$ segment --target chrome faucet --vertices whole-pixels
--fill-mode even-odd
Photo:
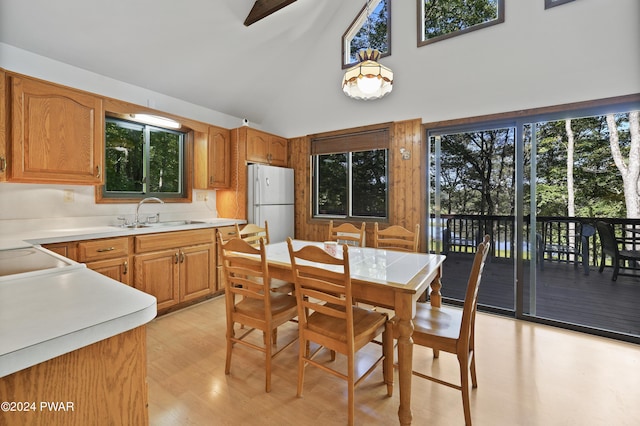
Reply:
[[[135,220],[134,224],[139,224],[139,210],[143,203],[144,204],[150,202],[154,202],[162,204],[164,204],[164,202],[160,199],[156,197],[149,197],[142,199],[138,204],[136,210],[135,216]]]

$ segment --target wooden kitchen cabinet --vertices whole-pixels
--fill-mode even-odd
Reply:
[[[83,241],[78,243],[77,252],[78,261],[85,263],[87,267],[97,272],[128,285],[132,285],[132,280],[130,270],[131,259],[130,259],[132,239],[128,237],[113,238]]]
[[[77,254],[77,242],[66,242],[62,243],[58,243],[44,244],[42,246],[47,249],[51,251],[74,261],[78,261]]]
[[[186,302],[210,294],[214,289],[216,280],[214,230],[210,229],[182,231],[135,236],[134,275],[134,287],[156,297],[158,302],[157,310],[163,310],[171,307],[179,303]]]
[[[287,166],[287,139],[254,129],[248,128],[246,138],[246,160],[249,162],[255,162],[269,164],[275,166]]]
[[[230,131],[219,127],[209,126],[208,133],[196,136],[194,147],[194,187],[197,189],[209,189],[230,188],[231,170],[232,165],[230,152],[231,148]]]
[[[45,82],[20,76],[10,76],[11,118],[11,144],[10,173],[9,180],[17,182],[82,184],[97,185],[103,183],[104,131],[104,114],[102,98],[91,94]]]

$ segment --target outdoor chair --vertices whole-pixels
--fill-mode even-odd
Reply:
[[[607,255],[611,257],[614,269],[612,277],[612,281],[616,281],[619,275],[629,275],[634,276],[633,274],[621,273],[620,268],[638,269],[634,262],[640,261],[640,251],[634,250],[621,249],[619,246],[634,240],[616,238],[612,224],[602,221],[597,221],[596,224],[601,243],[601,255],[599,273],[603,272]]]
[[[547,220],[542,223],[542,233],[537,235],[538,252],[540,269],[543,270],[545,261],[559,262],[564,263],[573,263],[575,268],[582,264],[585,276],[589,274],[589,238],[597,233],[593,226],[576,220],[556,219],[552,220]]]

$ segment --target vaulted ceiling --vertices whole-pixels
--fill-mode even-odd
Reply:
[[[0,42],[83,69],[237,117],[244,117],[259,123],[291,76],[291,70],[301,68],[304,51],[313,48],[317,36],[335,16],[345,10],[352,16],[365,4],[361,1],[269,0],[134,0],[95,1],[91,0],[0,0]],[[335,38],[337,52],[341,34]]]

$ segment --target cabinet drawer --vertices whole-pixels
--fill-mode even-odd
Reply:
[[[190,246],[201,244],[210,244],[214,242],[214,229],[211,228],[197,230],[168,232],[155,234],[139,235],[135,237],[135,253],[143,253],[167,249]]]
[[[221,227],[217,228],[217,232],[221,235],[222,240],[226,242],[228,240],[236,236],[236,230],[235,226],[224,226],[226,227]]]
[[[129,255],[129,237],[123,237],[121,238],[105,239],[97,240],[83,241],[78,243],[78,261],[82,262],[86,262],[98,260],[110,259],[118,257],[125,257]]]

